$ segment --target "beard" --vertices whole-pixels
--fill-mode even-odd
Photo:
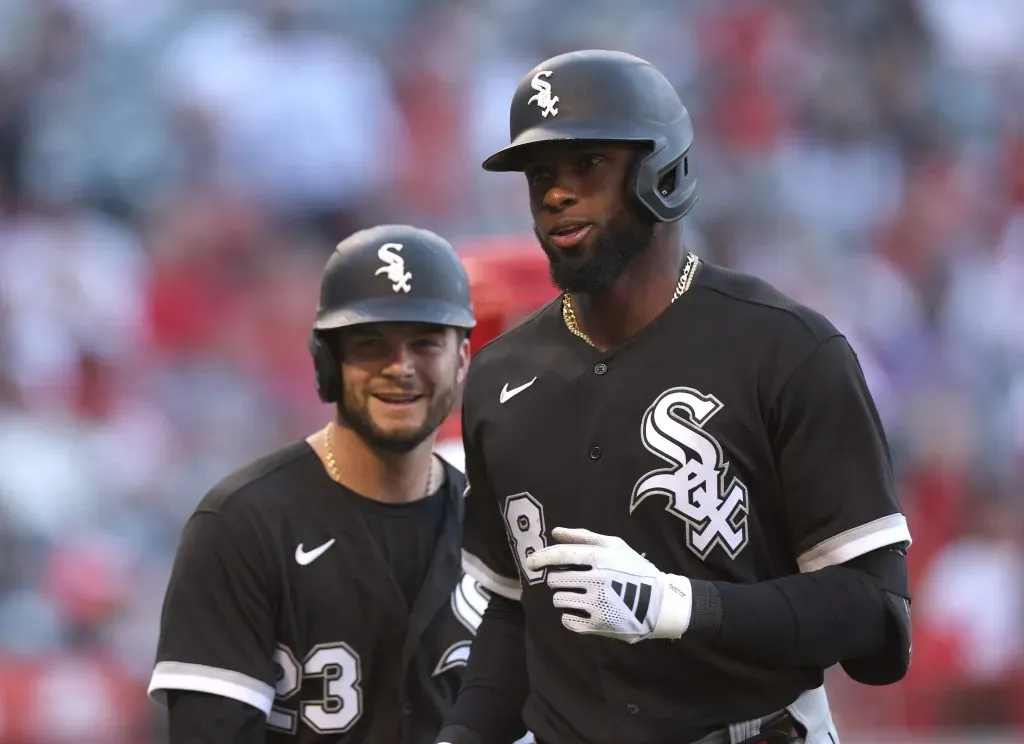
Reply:
[[[646,214],[638,214],[630,210],[624,210],[608,221],[604,227],[593,226],[595,246],[590,257],[578,259],[566,256],[551,245],[547,236],[542,236],[534,226],[535,234],[549,261],[550,278],[559,289],[567,293],[594,293],[610,287],[622,274],[631,262],[651,245],[656,221]]]
[[[454,383],[442,390],[432,392],[426,416],[418,427],[395,430],[382,428],[373,419],[368,408],[368,397],[359,398],[346,387],[341,398],[337,404],[337,423],[352,430],[363,440],[372,447],[378,450],[398,454],[405,454],[412,451],[434,433],[453,410],[456,398],[456,387]]]

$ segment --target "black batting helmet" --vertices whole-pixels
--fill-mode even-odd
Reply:
[[[651,151],[640,159],[631,179],[631,190],[637,198],[659,221],[670,222],[680,219],[691,209],[696,200],[696,175],[688,154],[695,138],[691,120],[675,89],[662,73],[645,60],[626,53],[602,50],[585,50],[558,55],[539,64],[524,77],[514,95],[510,109],[510,145],[491,156],[483,164],[484,169],[492,171],[522,171],[524,149],[541,142],[581,140],[618,141],[645,143],[651,145]],[[674,182],[665,178],[674,172]]]
[[[326,331],[377,322],[416,322],[471,329],[475,324],[466,270],[451,244],[433,232],[406,225],[381,225],[354,233],[337,245],[323,272],[316,318],[309,339],[309,347],[313,357],[318,395],[325,402],[337,402],[341,392],[339,361],[331,347],[321,336]]]

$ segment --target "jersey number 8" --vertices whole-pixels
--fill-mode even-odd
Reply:
[[[529,584],[542,583],[546,577],[546,568],[539,571],[526,569],[524,563],[526,558],[535,552],[547,546],[543,507],[528,491],[506,497],[503,513],[512,548],[521,572]]]
[[[358,720],[362,711],[361,668],[359,656],[351,647],[344,643],[320,644],[313,647],[300,665],[292,651],[284,645],[279,645],[273,659],[280,667],[282,674],[276,685],[277,700],[285,701],[300,691],[304,677],[320,677],[323,681],[323,696],[317,700],[299,702],[298,714],[309,727],[319,734],[337,734],[347,732]],[[268,717],[267,725],[272,728],[295,734],[297,727],[296,713],[275,706]]]

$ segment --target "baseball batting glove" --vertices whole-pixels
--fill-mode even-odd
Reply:
[[[631,643],[647,639],[678,639],[689,627],[692,611],[692,593],[690,581],[686,577],[663,573],[618,537],[602,535],[583,529],[554,528],[551,535],[561,543],[536,551],[525,559],[528,570],[548,569],[546,583],[554,591],[553,606],[563,610],[562,623],[568,630],[583,634],[604,636]]]

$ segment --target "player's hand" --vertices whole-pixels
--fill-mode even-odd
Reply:
[[[679,638],[689,626],[692,608],[692,594],[690,582],[686,577],[663,573],[618,537],[601,535],[584,529],[555,528],[551,534],[560,543],[535,552],[526,558],[524,563],[529,570],[548,569],[546,583],[554,591],[553,606],[568,611],[562,614],[562,623],[566,628],[577,633],[610,637],[630,643],[656,638]]]

